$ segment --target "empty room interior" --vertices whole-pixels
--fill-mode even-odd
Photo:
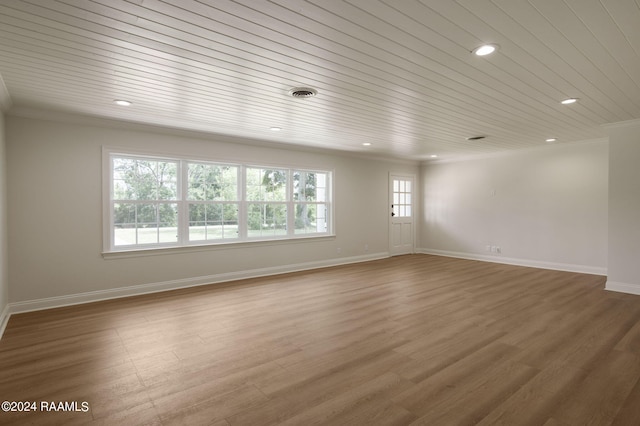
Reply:
[[[0,0],[0,424],[407,425],[639,425],[640,419],[640,2],[636,0]]]

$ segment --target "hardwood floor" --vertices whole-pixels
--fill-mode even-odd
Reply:
[[[0,400],[37,402],[38,412],[0,413],[0,424],[66,424],[311,425],[460,425],[640,425],[640,297],[603,291],[604,277],[421,255],[409,255],[384,260],[109,301],[12,316],[0,345]],[[42,412],[40,402],[78,402],[78,412]],[[89,410],[82,412],[82,402],[87,402]]]

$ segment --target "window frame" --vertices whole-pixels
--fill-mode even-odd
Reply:
[[[154,252],[169,249],[183,250],[187,248],[204,249],[241,244],[261,244],[279,242],[284,243],[299,240],[335,237],[334,204],[335,171],[331,169],[304,167],[290,165],[231,161],[221,158],[211,158],[199,156],[186,156],[175,154],[154,153],[123,148],[103,147],[102,177],[103,183],[103,254],[134,253]],[[115,245],[114,202],[113,196],[114,186],[113,166],[115,158],[128,158],[155,161],[170,161],[177,162],[177,199],[173,200],[178,206],[177,231],[177,242],[144,244]],[[190,163],[237,167],[238,180],[237,185],[238,201],[220,201],[221,204],[238,204],[238,229],[237,238],[225,238],[206,240],[189,240],[189,206],[194,200],[189,199],[188,167]],[[293,187],[293,172],[325,173],[327,177],[326,201],[309,203],[326,205],[326,231],[322,232],[296,233],[295,224],[296,207],[300,202],[294,200]],[[247,171],[250,167],[265,170],[282,170],[286,172],[286,201],[251,201],[247,199]],[[248,222],[248,208],[251,203],[284,204],[286,209],[286,232],[280,235],[249,235]]]

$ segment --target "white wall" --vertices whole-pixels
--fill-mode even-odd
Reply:
[[[9,255],[11,266],[9,273],[11,305],[18,311],[146,291],[241,277],[249,271],[264,273],[285,271],[299,267],[329,265],[346,261],[386,256],[388,252],[387,182],[389,171],[418,174],[417,164],[365,159],[328,152],[315,152],[240,144],[235,140],[223,137],[199,138],[191,134],[155,131],[138,127],[102,127],[92,122],[84,125],[13,116],[7,116]],[[185,154],[262,164],[275,163],[335,169],[335,221],[336,237],[282,244],[250,244],[149,256],[105,259],[102,255],[102,235],[101,150],[103,145],[127,147],[154,152]],[[87,292],[95,292],[81,297],[71,296]]]
[[[609,219],[608,278],[606,288],[612,290],[621,291],[640,295],[640,119],[635,121],[616,124],[607,127],[610,135],[609,154]]]
[[[606,140],[548,146],[489,157],[456,162],[423,165],[421,173],[423,213],[420,240],[422,251],[456,256],[559,269],[606,274],[607,260],[608,144]],[[502,253],[488,252],[485,246],[499,246]]]
[[[5,127],[5,117],[0,109],[0,337],[1,337],[8,318],[9,287],[8,266],[7,231],[7,187],[6,180],[7,174]]]
[[[609,198],[608,189],[609,145],[606,140],[554,146],[456,162],[424,164],[420,169],[414,164],[361,158],[328,151],[316,152],[245,144],[231,138],[213,137],[134,126],[124,126],[98,120],[82,124],[7,115],[4,125],[6,133],[7,201],[0,206],[6,208],[10,227],[3,226],[0,231],[8,234],[8,258],[12,268],[7,268],[6,254],[2,260],[2,284],[0,302],[6,305],[7,297],[14,312],[248,276],[386,256],[388,252],[388,173],[419,174],[420,200],[417,246],[424,252],[604,274],[607,269],[607,249],[615,250],[608,240]],[[179,154],[207,156],[225,160],[288,164],[334,169],[336,182],[336,238],[273,244],[251,244],[159,255],[104,259],[102,255],[102,188],[101,151],[103,145]],[[640,285],[640,272],[632,279],[619,274],[618,279]],[[501,254],[486,252],[485,245],[501,246]],[[618,152],[627,160],[632,152]],[[625,263],[637,267],[635,260]],[[7,296],[7,272],[10,286]]]

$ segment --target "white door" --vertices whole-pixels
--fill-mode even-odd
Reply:
[[[392,174],[389,181],[390,193],[390,252],[391,256],[414,253],[414,206],[413,202],[414,180],[413,176],[394,175]]]

